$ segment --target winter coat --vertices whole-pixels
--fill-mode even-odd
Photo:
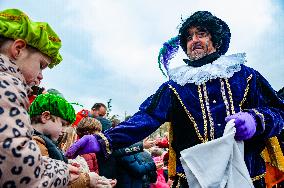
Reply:
[[[144,188],[149,187],[149,184],[145,184],[145,181],[148,181],[148,176],[154,172],[155,174],[156,170],[156,166],[154,162],[155,161],[149,162],[144,162],[144,158],[142,154],[141,156],[141,152],[135,154],[127,156],[122,157],[118,159],[117,176],[117,188]]]
[[[90,172],[94,172],[99,173],[97,158],[95,153],[91,153],[87,154],[83,154],[82,156],[86,161],[88,165]]]
[[[52,140],[36,131],[35,130],[36,135],[33,136],[33,140],[35,140],[40,149],[43,156],[52,157],[52,156],[56,158],[65,162],[67,162],[67,160],[63,154],[63,153],[55,144]],[[71,183],[68,187],[71,188],[82,188],[89,187],[90,185],[90,178],[88,174],[86,173],[80,173],[79,178]]]
[[[113,151],[111,155],[107,158],[102,154],[100,152],[97,156],[97,158],[99,169],[99,175],[101,176],[105,176],[106,178],[115,179],[117,178],[117,159],[123,156],[131,155],[132,154],[143,151],[143,143],[141,142],[138,143],[133,145],[132,146],[116,150]]]
[[[23,76],[15,62],[2,54],[0,54],[0,123],[0,187],[67,187],[69,180],[69,171],[66,164],[62,161],[55,160],[47,157],[42,157],[40,150],[35,141],[32,140],[32,135],[33,129],[31,126],[30,118],[27,112],[29,105],[28,93],[29,89]]]

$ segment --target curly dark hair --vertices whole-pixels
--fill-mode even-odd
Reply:
[[[227,24],[223,21],[215,16],[213,16],[210,12],[206,11],[197,11],[184,21],[179,29],[180,45],[185,53],[187,52],[187,39],[189,35],[189,28],[194,27],[196,27],[202,30],[207,31],[209,32],[212,38],[213,45],[216,49],[219,55],[222,55],[226,53],[229,47],[230,40],[231,36],[230,30]]]
[[[277,93],[280,98],[284,100],[284,87],[277,92]]]

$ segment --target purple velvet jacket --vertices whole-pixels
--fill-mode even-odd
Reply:
[[[245,141],[245,161],[252,178],[261,175],[265,172],[265,164],[259,153],[264,149],[266,139],[279,134],[284,125],[284,105],[283,101],[279,99],[276,93],[267,81],[255,70],[244,65],[241,65],[241,70],[234,73],[232,77],[227,79],[219,78],[210,80],[205,83],[198,86],[192,83],[182,86],[171,80],[162,84],[155,94],[154,94],[144,101],[137,112],[127,121],[120,123],[120,125],[112,129],[108,130],[104,133],[109,142],[111,149],[115,149],[130,145],[145,138],[157,129],[163,123],[168,121],[172,123],[173,129],[173,140],[171,144],[177,155],[177,171],[182,172],[183,170],[180,164],[179,157],[182,150],[208,140],[214,139],[222,136],[226,122],[225,117],[241,111],[247,111],[255,117],[257,124],[257,130],[255,135],[250,139]]]

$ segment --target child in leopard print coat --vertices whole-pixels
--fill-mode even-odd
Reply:
[[[43,77],[42,72],[47,66],[52,67],[59,63],[62,59],[59,53],[59,48],[62,46],[58,37],[47,23],[31,21],[27,15],[21,11],[16,9],[8,9],[0,12],[0,109],[0,187],[4,188],[9,187],[13,188],[18,187],[66,187],[70,181],[78,177],[78,168],[68,165],[61,161],[42,156],[39,148],[36,143],[32,139],[33,130],[31,126],[29,115],[27,112],[29,105],[28,95],[31,86],[39,84]]]

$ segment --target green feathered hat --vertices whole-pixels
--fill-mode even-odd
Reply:
[[[0,12],[0,35],[4,37],[9,38],[16,40],[17,39],[21,39],[25,40],[27,44],[37,49],[48,56],[53,60],[49,65],[50,69],[51,68],[58,64],[62,61],[62,57],[59,52],[59,50],[61,47],[61,41],[57,35],[49,25],[48,23],[42,22],[33,22],[25,13],[20,10],[16,9],[7,9]]]
[[[57,95],[46,93],[48,94],[42,94],[37,96],[30,106],[29,111],[30,117],[35,117],[33,116],[41,115],[43,112],[48,111],[53,115],[61,118],[67,121],[71,124],[75,121],[76,117],[75,111],[72,105],[67,101],[63,98]]]

